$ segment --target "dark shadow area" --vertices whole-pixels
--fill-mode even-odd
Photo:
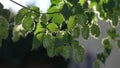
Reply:
[[[0,49],[0,68],[67,68],[69,61],[68,59],[68,61],[64,60],[61,56],[50,58],[47,56],[47,54],[46,50],[42,47],[41,47],[37,50],[31,51],[32,46],[32,42],[33,36],[34,35],[30,34],[25,38],[21,38],[18,42],[13,42],[11,39],[12,34],[11,36],[10,34],[12,33],[10,33],[8,38],[8,39],[3,41],[3,44],[1,48]]]

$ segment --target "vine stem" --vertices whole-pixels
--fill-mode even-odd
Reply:
[[[59,13],[61,12],[57,12],[45,13],[38,12],[27,7],[22,5],[17,2],[13,0],[9,0],[12,2],[22,7],[34,12],[38,14],[54,14]]]

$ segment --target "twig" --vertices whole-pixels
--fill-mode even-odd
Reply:
[[[41,13],[31,9],[20,4],[15,1],[11,0],[10,1],[22,7],[34,12],[40,14],[54,14],[59,13],[61,12],[57,12],[45,13]]]

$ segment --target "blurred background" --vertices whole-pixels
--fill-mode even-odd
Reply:
[[[92,68],[92,64],[93,62],[96,58],[96,53],[102,52],[103,50],[101,42],[102,38],[107,37],[106,30],[112,27],[110,25],[107,21],[107,23],[103,23],[105,22],[99,20],[99,23],[101,27],[101,34],[99,38],[100,39],[95,39],[91,37],[86,41],[80,36],[79,40],[78,38],[80,44],[84,45],[86,51],[85,56],[85,58],[83,62],[79,64],[77,64],[72,60],[74,59],[66,60],[60,56],[52,58],[50,58],[48,57],[45,49],[43,48],[42,47],[37,50],[31,51],[32,39],[33,36],[31,35],[29,35],[25,38],[21,38],[19,42],[13,43],[11,40],[11,39],[3,41],[3,45],[5,45],[1,48],[0,49],[0,68],[11,68],[9,67],[16,68]],[[120,50],[114,42],[112,42],[113,44],[113,49],[110,56],[108,57],[106,62],[104,66],[101,62],[101,68],[120,68]],[[48,7],[50,6],[50,0],[13,0],[21,4],[28,7],[34,5],[38,6],[43,11],[41,12],[46,12]],[[0,1],[4,6],[5,8],[10,9],[13,14],[15,15],[22,7],[17,5],[9,0],[0,0]],[[117,33],[119,33],[120,35],[120,25],[118,25],[117,28]]]

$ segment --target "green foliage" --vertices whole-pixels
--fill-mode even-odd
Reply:
[[[100,68],[100,67],[99,63],[96,59],[93,64],[93,68]]]
[[[81,33],[82,37],[86,40],[88,40],[89,36],[89,26],[84,26],[83,28],[82,26]]]
[[[51,4],[52,5],[48,8],[47,13],[42,13],[39,7],[33,6],[30,8],[24,7],[20,10],[19,11],[15,17],[13,29],[11,29],[12,31],[12,40],[15,42],[19,41],[20,37],[25,37],[29,34],[34,34],[32,43],[32,50],[35,50],[42,46],[47,50],[47,53],[49,57],[52,57],[60,55],[64,57],[65,59],[69,59],[73,55],[74,60],[78,63],[83,61],[84,57],[84,53],[85,51],[83,46],[79,44],[79,42],[75,39],[79,38],[80,35],[80,33],[83,38],[83,39],[88,40],[90,34],[94,37],[98,39],[99,35],[100,37],[101,28],[99,24],[98,23],[98,19],[100,19],[106,21],[110,21],[111,23],[112,29],[108,29],[107,31],[108,37],[103,39],[102,42],[102,43],[104,50],[102,53],[97,54],[97,58],[102,62],[105,63],[106,59],[110,54],[112,50],[112,45],[111,40],[117,41],[117,44],[120,49],[120,40],[118,40],[119,36],[116,31],[116,27],[119,23],[120,13],[120,1],[118,0],[89,0],[90,1],[88,4],[88,0],[54,0],[50,0]],[[6,9],[4,9],[4,7],[0,2],[0,46],[2,45],[2,41],[8,37],[10,32],[9,31],[10,26],[12,26],[8,23],[10,20],[10,11]],[[99,68],[99,66],[98,61],[95,61],[93,67],[95,68]],[[95,12],[97,11],[98,13]],[[98,18],[97,16],[98,14]]]
[[[8,36],[8,35],[9,31],[8,33],[9,28],[9,24],[6,18],[2,16],[0,16],[0,47],[2,44],[2,40],[7,38]]]
[[[100,33],[100,29],[98,25],[94,24],[92,24],[91,29],[91,34],[95,37],[99,37]]]
[[[74,58],[77,63],[79,63],[83,61],[84,57],[84,48],[80,45],[81,46],[77,45],[74,45],[74,51],[75,49],[73,56],[74,54]]]

